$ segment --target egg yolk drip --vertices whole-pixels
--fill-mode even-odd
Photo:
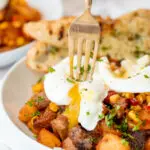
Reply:
[[[80,110],[80,105],[81,97],[79,91],[79,86],[80,85],[76,84],[69,90],[68,95],[71,99],[71,101],[69,105],[67,106],[65,112],[64,110],[64,115],[68,118],[69,122],[69,128],[71,128],[77,125],[78,123],[78,118]]]

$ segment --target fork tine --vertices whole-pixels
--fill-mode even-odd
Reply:
[[[80,71],[81,65],[82,53],[83,39],[84,38],[79,38],[78,40],[78,44],[77,57],[77,68],[76,77],[78,81],[80,78]]]
[[[70,35],[68,41],[69,39],[69,57],[70,63],[69,61],[70,65],[70,77],[73,78],[74,76],[73,69],[74,55],[74,49],[75,41],[74,40]]]
[[[92,67],[91,68],[90,79],[92,79],[92,75],[93,75],[95,69],[95,65],[97,58],[98,49],[99,45],[99,41],[95,41],[94,51],[93,58]]]
[[[90,54],[92,42],[91,40],[87,40],[86,43],[85,54],[84,67],[84,80],[88,79],[87,78],[88,68],[90,58]]]

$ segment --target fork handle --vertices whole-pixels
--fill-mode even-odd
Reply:
[[[92,4],[92,0],[85,0],[86,8],[87,9],[91,9]]]

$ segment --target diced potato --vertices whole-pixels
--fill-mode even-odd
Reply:
[[[122,138],[119,137],[119,136],[112,134],[108,134],[104,135],[104,136],[100,141],[96,147],[96,150],[112,150],[110,149],[117,150],[130,150],[129,144],[123,144],[122,142]]]
[[[41,83],[38,83],[32,86],[32,90],[34,93],[38,93],[43,91],[43,83],[39,82]]]
[[[61,142],[60,141],[54,134],[47,130],[43,128],[40,132],[37,139],[39,143],[40,142],[42,144],[43,144],[51,148],[58,147],[62,146],[61,145]]]
[[[25,104],[21,109],[19,113],[19,119],[22,121],[27,123],[33,116],[34,113],[37,112],[37,108],[35,106],[31,106],[27,104]]]

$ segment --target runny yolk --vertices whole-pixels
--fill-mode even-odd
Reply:
[[[79,88],[78,84],[76,84],[69,90],[68,95],[71,99],[71,101],[69,105],[67,106],[65,111],[64,114],[68,119],[69,121],[69,128],[71,128],[77,125],[78,123],[78,118],[80,109],[80,105],[81,97],[79,92]]]

